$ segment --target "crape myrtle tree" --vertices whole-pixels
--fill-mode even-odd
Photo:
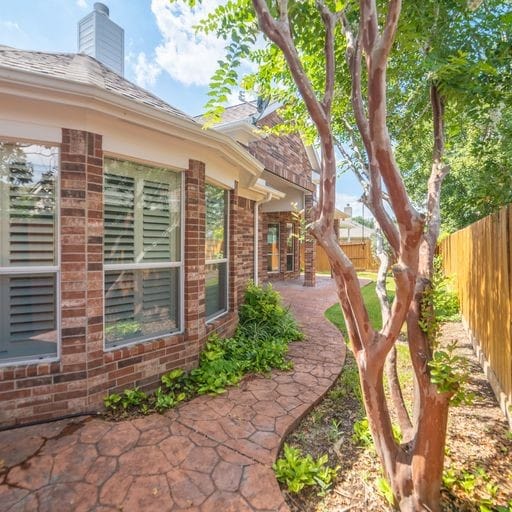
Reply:
[[[202,23],[201,29],[215,32],[228,40],[226,59],[220,62],[211,84],[211,100],[207,106],[214,121],[223,109],[219,105],[238,82],[237,68],[247,57],[258,64],[258,71],[245,79],[246,88],[258,87],[261,95],[283,102],[281,113],[291,131],[298,130],[316,140],[321,150],[321,173],[318,201],[309,230],[328,255],[354,355],[358,366],[366,411],[377,452],[394,495],[396,505],[403,511],[440,510],[440,493],[449,402],[459,386],[448,361],[436,357],[429,322],[431,316],[429,296],[433,270],[433,260],[440,223],[439,209],[441,185],[449,169],[444,160],[446,94],[435,73],[425,78],[425,69],[436,64],[430,61],[431,47],[440,41],[426,37],[429,23],[466,8],[463,1],[425,1],[425,14],[415,2],[403,6],[407,23],[399,26],[406,36],[401,40],[398,32],[402,6],[400,0],[379,1],[305,0],[228,0]],[[397,294],[390,305],[382,295],[386,312],[382,328],[378,331],[371,325],[353,265],[341,249],[334,233],[335,185],[339,163],[337,156],[345,151],[341,166],[352,168],[365,186],[364,198],[385,237],[394,261],[391,267]],[[427,157],[430,169],[425,181],[425,198],[420,211],[408,195],[396,156],[398,140],[390,132],[409,111],[408,90],[420,77],[430,114],[429,131],[433,149]],[[403,435],[402,443],[395,439],[383,382],[385,361],[394,348],[403,325],[407,325],[407,338],[415,379],[415,397],[412,418],[403,405],[398,382],[392,400]],[[423,66],[415,75],[405,66],[393,68],[392,52],[413,69]],[[352,164],[357,156],[360,165]]]

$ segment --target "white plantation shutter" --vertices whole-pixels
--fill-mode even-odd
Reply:
[[[133,321],[135,318],[135,282],[134,273],[129,271],[123,272],[105,272],[105,279],[106,297],[109,304],[106,314],[106,321],[109,323],[128,321]]]
[[[2,276],[0,280],[2,287],[7,293],[7,306],[4,313],[6,317],[6,331],[4,335],[8,336],[10,357],[23,357],[46,354],[50,355],[55,352],[57,337],[55,297],[56,288],[55,275],[50,274],[34,276]]]
[[[143,252],[145,261],[171,261],[171,245],[170,232],[172,228],[170,212],[170,189],[169,184],[155,182],[144,180],[143,191]]]
[[[106,170],[104,182],[104,214],[105,228],[104,251],[105,275],[105,338],[107,348],[144,340],[171,333],[179,329],[179,302],[181,262],[180,234],[181,212],[181,181],[179,175],[171,171],[126,162],[106,159],[105,164]]]
[[[58,326],[57,317],[56,192],[58,149],[43,146],[0,143],[0,362],[36,358],[53,357],[57,355]]]
[[[105,208],[104,209],[104,245],[105,263],[114,263],[133,262],[135,255],[135,236],[134,215],[135,193],[135,180],[131,177],[112,174],[105,174],[104,195]]]

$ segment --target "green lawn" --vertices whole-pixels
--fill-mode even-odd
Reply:
[[[376,273],[372,272],[359,272],[357,277],[369,279],[372,279],[372,282],[364,286],[362,290],[363,299],[368,310],[372,326],[376,329],[380,329],[382,326],[382,320],[378,298],[375,291],[375,285]],[[345,335],[347,334],[346,326],[339,303],[336,304],[327,309],[325,313],[326,318],[339,328],[341,332]],[[395,284],[393,279],[388,278],[387,282],[388,292],[391,301],[393,299],[395,290]]]

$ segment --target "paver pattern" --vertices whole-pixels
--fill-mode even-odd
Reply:
[[[270,377],[250,376],[223,395],[199,397],[163,415],[154,415],[116,423],[92,416],[15,429],[0,433],[0,512],[8,512],[159,511],[241,512],[248,511],[288,511],[271,468],[284,437],[329,388],[341,371],[345,356],[345,347],[337,330],[323,318],[323,311],[336,300],[333,282],[327,278],[319,278],[317,288],[304,288],[298,280],[275,285],[294,312],[306,335],[306,341],[291,344],[289,353],[295,365],[290,372],[274,371]]]

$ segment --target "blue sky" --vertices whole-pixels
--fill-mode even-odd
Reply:
[[[126,78],[149,90],[171,104],[192,115],[199,114],[206,101],[209,78],[215,69],[216,63],[223,55],[224,43],[213,36],[197,36],[192,27],[223,0],[206,0],[202,6],[192,10],[179,1],[172,5],[166,0],[103,0],[110,10],[111,19],[125,29],[125,74]],[[31,50],[62,52],[77,52],[77,21],[92,10],[94,0],[0,0],[0,44]],[[360,195],[358,184],[353,177],[347,175],[338,180],[337,206],[342,209],[348,201],[354,208],[354,215],[360,214],[361,207],[354,203]],[[238,94],[235,90],[230,100],[236,104]]]

